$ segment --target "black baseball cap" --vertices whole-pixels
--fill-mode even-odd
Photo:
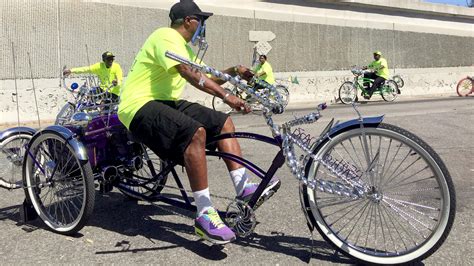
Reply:
[[[185,18],[186,16],[190,16],[194,15],[198,17],[203,20],[205,20],[209,17],[213,15],[213,13],[207,12],[203,12],[194,1],[190,0],[179,0],[181,1],[177,3],[172,6],[170,10],[169,16],[172,22],[178,19]]]
[[[102,59],[105,60],[109,58],[113,58],[116,56],[111,53],[112,52],[107,51],[102,54]]]

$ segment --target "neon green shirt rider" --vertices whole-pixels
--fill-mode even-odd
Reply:
[[[75,74],[89,73],[97,75],[100,81],[100,86],[103,90],[110,89],[110,92],[118,96],[119,96],[123,78],[123,73],[121,68],[119,64],[114,61],[115,56],[110,52],[104,52],[102,55],[103,62],[99,62],[92,65],[64,70],[63,75],[67,76],[72,73]]]
[[[387,60],[384,58],[382,58],[382,54],[380,51],[376,51],[375,53],[374,51],[374,60],[376,61],[371,62],[368,66],[369,69],[371,69],[375,70],[376,75],[385,79],[389,79],[389,70]]]
[[[266,55],[260,55],[259,57],[259,61],[260,63],[253,69],[257,77],[267,82],[272,85],[275,84],[275,81],[272,67],[268,61]]]

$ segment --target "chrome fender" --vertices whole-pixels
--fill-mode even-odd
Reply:
[[[354,120],[350,120],[334,125],[329,131],[329,136],[332,137],[336,135],[346,131],[353,128],[360,127],[360,120],[358,119],[352,119]],[[365,117],[362,119],[362,123],[364,127],[375,127],[377,126],[383,121],[384,115],[380,116],[372,117]],[[323,140],[321,143],[324,142]]]
[[[38,131],[34,129],[29,127],[14,127],[0,132],[0,145],[5,140],[16,134],[24,134],[33,136],[33,135]]]
[[[39,136],[44,133],[54,133],[59,135],[63,137],[67,143],[71,145],[73,148],[79,160],[85,161],[89,161],[87,150],[81,141],[80,141],[75,138],[75,134],[72,131],[65,127],[58,125],[51,125],[53,126],[49,126],[44,129],[39,131],[34,135],[32,140],[31,141],[31,142]]]

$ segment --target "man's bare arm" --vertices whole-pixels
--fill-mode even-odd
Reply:
[[[233,95],[229,94],[223,89],[220,86],[220,85],[202,73],[194,70],[190,67],[184,64],[180,64],[175,67],[180,75],[185,79],[192,85],[200,90],[223,99],[228,105],[237,110],[242,110],[242,109],[246,112],[250,111],[243,100]]]
[[[180,75],[185,79],[192,85],[200,90],[215,96],[222,98],[226,95],[226,92],[215,82],[204,74],[200,72],[194,70],[189,66],[182,64],[175,66],[175,67]]]

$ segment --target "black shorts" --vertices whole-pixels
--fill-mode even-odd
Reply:
[[[223,126],[229,115],[213,110],[196,103],[189,102],[184,100],[174,101],[163,101],[155,100],[147,103],[136,113],[130,124],[129,128],[134,138],[143,143],[162,159],[170,159],[178,163],[183,164],[184,160],[183,155],[198,128],[203,127],[206,131],[207,138],[220,134]]]

